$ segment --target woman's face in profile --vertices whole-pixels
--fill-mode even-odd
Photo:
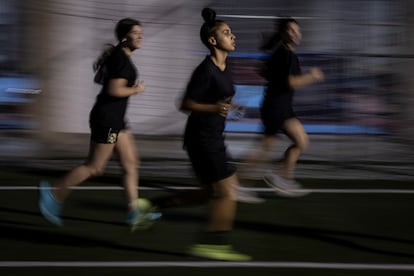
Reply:
[[[287,29],[286,31],[288,38],[289,36],[290,43],[291,43],[296,46],[300,44],[302,37],[300,27],[297,23],[293,22],[291,22],[287,25]]]
[[[225,23],[223,23],[218,26],[216,31],[215,34],[215,38],[217,43],[216,47],[225,51],[230,52],[234,51],[236,46],[235,39],[236,37],[232,32],[231,28]]]
[[[142,46],[141,45],[143,38],[143,32],[141,26],[137,25],[134,25],[131,30],[127,35],[127,41],[129,48],[134,49],[138,49]]]

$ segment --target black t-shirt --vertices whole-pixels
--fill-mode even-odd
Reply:
[[[235,93],[230,70],[228,64],[223,72],[214,64],[208,55],[201,64],[194,71],[190,80],[182,101],[189,99],[202,104],[214,104],[220,101],[231,100]],[[225,126],[225,118],[216,113],[208,112],[196,112],[192,111],[189,116],[185,132],[184,145],[194,145],[202,147],[206,149],[212,149],[218,146],[222,147],[224,143],[223,133]]]
[[[90,113],[90,122],[91,126],[98,126],[119,129],[125,128],[126,123],[124,118],[126,111],[129,97],[116,97],[108,95],[108,84],[110,79],[122,78],[128,81],[128,87],[132,87],[136,82],[138,74],[137,70],[132,62],[119,45],[115,47],[105,63],[106,72],[103,86],[100,93],[97,96],[95,104]]]
[[[289,103],[285,104],[291,104],[294,90],[290,87],[288,79],[289,75],[300,75],[301,71],[300,64],[297,55],[292,51],[281,45],[275,51],[269,59],[266,64],[267,70],[267,75],[268,85],[265,96],[269,98],[280,98],[276,95],[287,94],[283,98],[289,99]]]

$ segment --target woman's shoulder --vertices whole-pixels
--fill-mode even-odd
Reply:
[[[109,59],[114,60],[118,60],[127,59],[127,55],[125,53],[119,45],[115,46],[109,58]]]
[[[210,56],[207,56],[200,62],[201,63],[197,66],[203,68],[208,68],[214,65],[214,63],[212,61]]]
[[[271,63],[281,63],[279,62],[285,63],[289,63],[293,60],[297,59],[297,57],[295,53],[291,50],[284,46],[279,46],[274,52],[271,57],[270,60]]]
[[[284,45],[280,45],[280,46],[276,48],[273,54],[275,56],[287,56],[292,54],[293,52],[285,46]]]
[[[209,56],[208,56],[198,64],[194,71],[195,72],[199,73],[203,73],[211,71],[211,68],[213,68],[213,64],[214,65]]]

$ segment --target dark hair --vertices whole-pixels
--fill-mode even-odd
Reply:
[[[104,64],[113,51],[116,46],[108,43],[102,52],[96,60],[93,65],[93,69],[96,73],[94,79],[95,83],[103,84],[104,80],[105,71],[103,67]],[[123,40],[135,25],[141,26],[141,23],[137,20],[129,18],[125,18],[118,21],[115,28],[115,35],[118,41],[118,45],[122,43]]]
[[[271,38],[266,39],[260,48],[261,50],[266,51],[272,50],[277,47],[280,43],[290,43],[289,38],[287,35],[288,24],[293,23],[299,24],[298,23],[294,18],[290,17],[285,17],[287,18],[282,18],[278,19],[275,23],[275,30],[274,34],[269,37]]]
[[[141,25],[139,21],[129,18],[123,18],[125,19],[121,19],[116,25],[115,31],[115,35],[119,42],[123,42],[122,41],[131,30],[134,26],[138,25],[139,26]]]
[[[107,71],[105,66],[104,65],[106,61],[113,51],[115,47],[114,45],[110,44],[106,44],[104,49],[102,52],[93,64],[93,69],[95,73],[94,80],[94,82],[102,85],[104,84]]]
[[[222,20],[216,20],[216,12],[213,10],[209,8],[204,8],[201,14],[204,20],[204,22],[200,30],[200,36],[201,40],[206,47],[210,49],[211,47],[208,41],[209,38],[214,35],[218,25],[219,25],[225,22]]]
[[[99,56],[93,64],[93,69],[95,72],[99,70],[108,57],[109,57],[113,50],[115,46],[111,44],[107,43],[109,44],[105,44],[105,46],[103,50]]]
[[[104,64],[107,59],[111,54],[116,46],[109,43],[106,43],[104,49],[93,64],[93,71],[96,72],[94,80],[96,83],[103,84],[105,75]],[[141,26],[141,23],[137,20],[129,18],[126,18],[119,20],[115,27],[115,36],[118,41],[118,45],[122,43],[122,41],[131,30],[135,26]]]

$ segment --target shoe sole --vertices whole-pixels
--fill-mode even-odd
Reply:
[[[58,218],[54,215],[50,213],[48,209],[40,202],[39,203],[39,208],[42,215],[46,220],[56,226],[62,227],[63,225],[63,223],[60,218]]]
[[[311,192],[303,190],[295,189],[285,189],[281,188],[273,183],[272,181],[268,180],[266,176],[264,176],[263,179],[265,183],[275,191],[275,193],[281,196],[286,197],[301,197],[306,195],[310,193]]]
[[[238,196],[237,200],[238,202],[250,204],[259,204],[265,202],[265,200],[261,198],[257,197],[258,198],[254,197],[248,197],[250,198],[245,197],[241,197],[239,198]]]
[[[149,220],[144,222],[140,222],[131,226],[131,231],[132,233],[136,231],[142,231],[151,229],[154,226],[158,219],[156,220]]]
[[[157,208],[153,207],[155,206],[150,206],[148,209],[139,214],[137,218],[135,220],[131,225],[131,232],[134,232],[138,230],[147,230],[151,228],[162,216],[161,213],[158,217],[154,218],[146,218],[146,217],[151,215],[154,213],[158,213]],[[139,202],[138,207],[140,204]]]
[[[152,211],[148,212],[139,216],[136,222],[131,225],[131,232],[133,232],[143,230],[147,230],[153,227],[161,218],[161,216],[157,217],[159,218],[151,219],[145,219],[145,215],[146,216],[152,213],[150,212]]]
[[[48,187],[44,184],[40,184],[39,198],[39,202],[38,203],[40,212],[45,219],[56,226],[62,227],[63,225],[63,223],[61,219],[57,216],[51,213],[44,203],[43,203],[46,196],[49,196],[47,195],[46,195]]]
[[[202,251],[198,250],[190,249],[189,254],[194,257],[196,257],[215,260],[224,261],[239,261],[241,262],[246,261],[250,261],[252,258],[250,256],[241,254],[234,253],[216,252],[209,250]]]

